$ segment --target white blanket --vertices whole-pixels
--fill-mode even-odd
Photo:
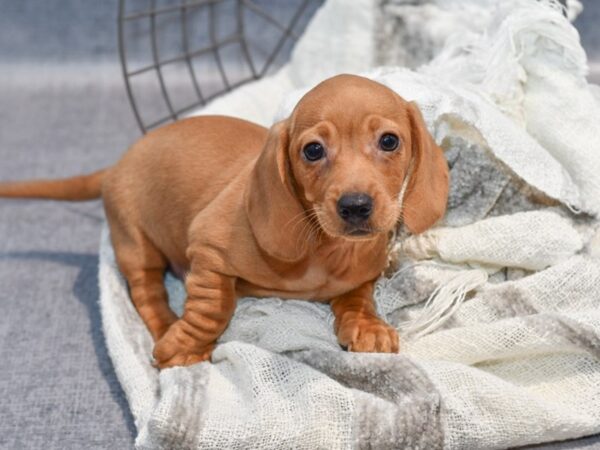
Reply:
[[[410,2],[399,0],[328,0],[315,16],[294,51],[290,63],[273,76],[242,87],[200,111],[240,116],[267,125],[288,114],[301,94],[322,79],[340,72],[361,73],[385,84],[420,106],[430,129],[445,151],[451,168],[451,188],[448,214],[439,228],[399,241],[394,251],[395,273],[379,281],[375,294],[379,312],[403,334],[403,347],[399,355],[350,354],[340,349],[333,334],[331,313],[327,305],[276,299],[241,299],[233,320],[213,354],[212,362],[157,372],[150,364],[152,340],[129,300],[105,232],[102,239],[100,269],[102,315],[108,348],[136,421],[139,448],[471,448],[502,448],[600,433],[600,237],[597,220],[600,210],[600,104],[585,79],[585,57],[575,30],[553,0],[458,0]],[[174,307],[180,310],[184,295],[181,283],[169,277],[168,285]],[[569,1],[571,17],[579,4]]]

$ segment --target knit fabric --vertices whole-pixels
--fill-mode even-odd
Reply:
[[[399,239],[393,251],[391,275],[378,280],[375,295],[378,312],[403,335],[400,355],[349,354],[340,348],[333,332],[333,316],[327,304],[275,299],[241,299],[232,321],[218,344],[210,362],[159,372],[151,366],[152,340],[132,306],[105,231],[101,247],[100,275],[102,312],[108,347],[136,420],[139,448],[450,448],[502,448],[594,434],[600,431],[600,236],[598,229],[600,166],[600,104],[585,80],[585,57],[575,31],[555,1],[505,0],[401,1],[329,0],[317,13],[293,53],[290,63],[274,76],[242,87],[197,113],[226,113],[267,124],[288,114],[301,95],[318,81],[340,72],[360,73],[383,83],[419,105],[431,132],[445,152],[451,168],[450,209],[440,226],[420,236]],[[185,293],[180,282],[168,276],[167,283],[173,308],[180,312]],[[424,46],[394,46],[389,42],[410,42],[415,33]],[[422,26],[425,20],[446,25],[443,30]],[[390,67],[374,68],[383,62]]]

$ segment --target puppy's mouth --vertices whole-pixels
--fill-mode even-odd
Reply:
[[[367,237],[371,235],[376,234],[376,230],[366,224],[365,226],[360,226],[350,227],[346,226],[344,230],[344,235],[352,237]]]
[[[326,234],[332,237],[341,238],[349,240],[368,240],[372,239],[385,230],[374,225],[371,220],[367,220],[361,223],[353,224],[343,222],[339,220],[339,217],[331,217],[334,215],[328,213],[322,208],[315,208],[317,221],[322,231]]]

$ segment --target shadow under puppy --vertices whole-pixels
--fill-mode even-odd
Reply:
[[[131,299],[155,341],[153,355],[159,368],[191,364],[209,359],[216,341],[226,328],[235,309],[236,298],[243,296],[272,296],[329,302],[335,317],[335,330],[340,344],[355,352],[398,352],[398,332],[377,317],[373,297],[374,282],[387,265],[387,246],[390,233],[401,220],[412,233],[420,233],[434,224],[445,213],[448,191],[448,169],[442,151],[433,141],[416,106],[379,83],[358,76],[340,75],[322,82],[304,96],[287,119],[268,129],[238,119],[216,116],[189,118],[159,129],[139,139],[115,166],[86,176],[65,179],[0,184],[0,196],[85,200],[102,196],[118,265],[128,283]],[[185,277],[187,296],[181,319],[170,309],[163,279],[169,265]]]

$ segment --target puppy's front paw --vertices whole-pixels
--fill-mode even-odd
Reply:
[[[374,316],[360,316],[356,315],[352,317],[344,318],[338,327],[337,334],[338,340],[341,345],[347,347],[350,352],[360,352],[397,353],[399,349],[399,337],[397,331],[382,320]]]
[[[153,354],[156,366],[161,369],[177,366],[186,366],[201,362],[210,359],[214,346],[214,342],[207,344],[203,344],[197,341],[184,331],[185,324],[180,319],[169,328],[162,338],[158,340],[154,347]]]

